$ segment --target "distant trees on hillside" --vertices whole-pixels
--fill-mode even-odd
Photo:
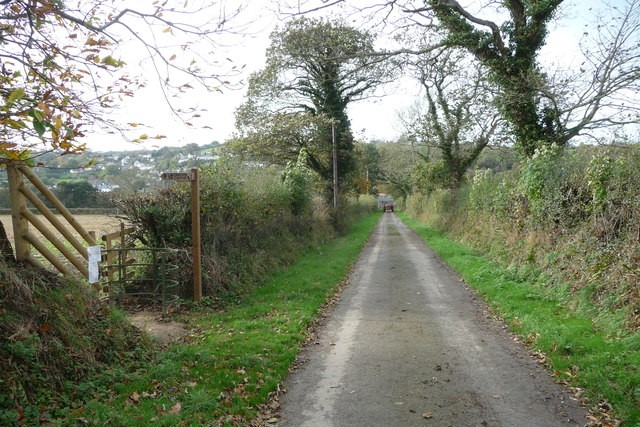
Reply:
[[[92,208],[103,207],[108,204],[107,199],[101,196],[98,190],[91,185],[88,181],[78,180],[74,181],[63,181],[57,184],[57,185],[53,192],[66,208]]]

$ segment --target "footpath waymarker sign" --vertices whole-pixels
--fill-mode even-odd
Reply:
[[[165,180],[191,183],[191,201],[192,223],[192,246],[193,268],[193,297],[195,302],[200,302],[202,298],[202,278],[201,255],[201,239],[200,216],[200,195],[199,172],[198,168],[194,168],[189,172],[166,172],[161,174],[161,179]]]
[[[166,172],[161,174],[161,179],[166,180],[176,181],[183,182],[188,182],[193,181],[193,172]]]
[[[99,279],[99,269],[98,264],[101,260],[101,247],[98,245],[94,246],[87,246],[88,260],[88,280],[90,284],[98,283]]]

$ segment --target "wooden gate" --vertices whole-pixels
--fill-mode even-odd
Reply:
[[[123,288],[131,283],[152,283],[151,291],[143,294],[161,297],[164,313],[167,305],[177,299],[178,282],[175,278],[176,267],[170,265],[170,257],[175,255],[176,250],[136,248],[132,236],[133,228],[127,228],[122,222],[119,231],[102,236],[105,247],[102,252],[93,234],[84,229],[69,211],[55,196],[27,165],[17,162],[7,164],[11,210],[15,247],[15,257],[17,261],[28,263],[38,268],[46,268],[32,252],[33,248],[39,253],[57,270],[64,275],[72,274],[74,268],[86,278],[95,277],[93,281],[102,295],[108,297],[113,293],[112,287],[119,286]],[[47,200],[66,221],[69,226],[65,225],[41,199]],[[38,237],[30,229],[31,224],[43,235],[44,239]],[[102,282],[98,284],[98,265],[101,261]],[[38,195],[25,184],[25,177],[40,194]],[[47,220],[47,224],[31,210],[29,204]],[[143,251],[148,251],[152,256],[146,256],[150,261],[139,255]],[[51,245],[65,258],[63,259],[51,250]],[[152,272],[150,276],[135,274],[148,271]],[[62,239],[57,236],[52,230],[59,232]],[[102,256],[95,259],[95,252]],[[90,273],[95,266],[95,275]],[[51,243],[48,247],[43,240]]]
[[[85,277],[89,279],[89,271],[88,266],[89,254],[87,246],[98,246],[94,236],[85,229],[28,166],[20,162],[13,162],[7,164],[11,211],[15,245],[15,256],[17,261],[26,262],[39,268],[44,268],[43,264],[32,254],[32,247],[38,252],[56,269],[61,273],[67,275],[72,274],[69,264]],[[48,201],[68,223],[71,227],[65,226],[45,204],[30,188],[25,185],[24,177],[30,181],[44,199]],[[70,264],[65,263],[40,239],[30,231],[30,224],[34,226],[64,257]],[[30,202],[33,207],[44,216],[51,226],[46,225],[40,218],[29,209],[27,202]],[[71,249],[51,231],[51,227],[59,232],[62,236],[74,249]],[[71,228],[79,235],[80,239],[76,238]]]

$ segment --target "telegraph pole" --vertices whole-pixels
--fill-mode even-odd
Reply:
[[[332,132],[333,154],[333,201],[335,214],[337,219],[338,201],[338,158],[337,143],[336,126],[334,123],[332,126]]]

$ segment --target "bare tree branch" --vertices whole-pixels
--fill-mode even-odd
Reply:
[[[82,128],[98,123],[111,128],[118,126],[104,112],[115,106],[119,98],[133,95],[144,83],[127,76],[123,69],[126,63],[115,56],[123,37],[133,37],[148,54],[168,105],[176,115],[182,114],[170,101],[169,91],[181,93],[192,86],[188,83],[173,83],[173,75],[179,75],[201,85],[208,91],[230,86],[229,77],[238,74],[238,70],[223,70],[216,64],[214,55],[201,55],[189,49],[195,44],[209,44],[209,52],[217,47],[215,38],[228,31],[228,21],[242,11],[242,5],[236,4],[228,16],[222,0],[205,4],[198,10],[167,6],[159,3],[150,11],[128,7],[118,10],[124,3],[93,0],[74,5],[70,2],[41,0],[13,0],[0,3],[0,55],[3,59],[0,75],[0,93],[4,95],[0,107],[0,139],[13,142],[0,146],[0,156],[16,156],[38,141],[69,153],[82,148],[75,140],[84,133]],[[178,33],[183,37],[175,47],[162,42]],[[185,56],[193,54],[193,61],[179,57],[178,53]],[[199,66],[195,60],[202,60],[204,66]]]

